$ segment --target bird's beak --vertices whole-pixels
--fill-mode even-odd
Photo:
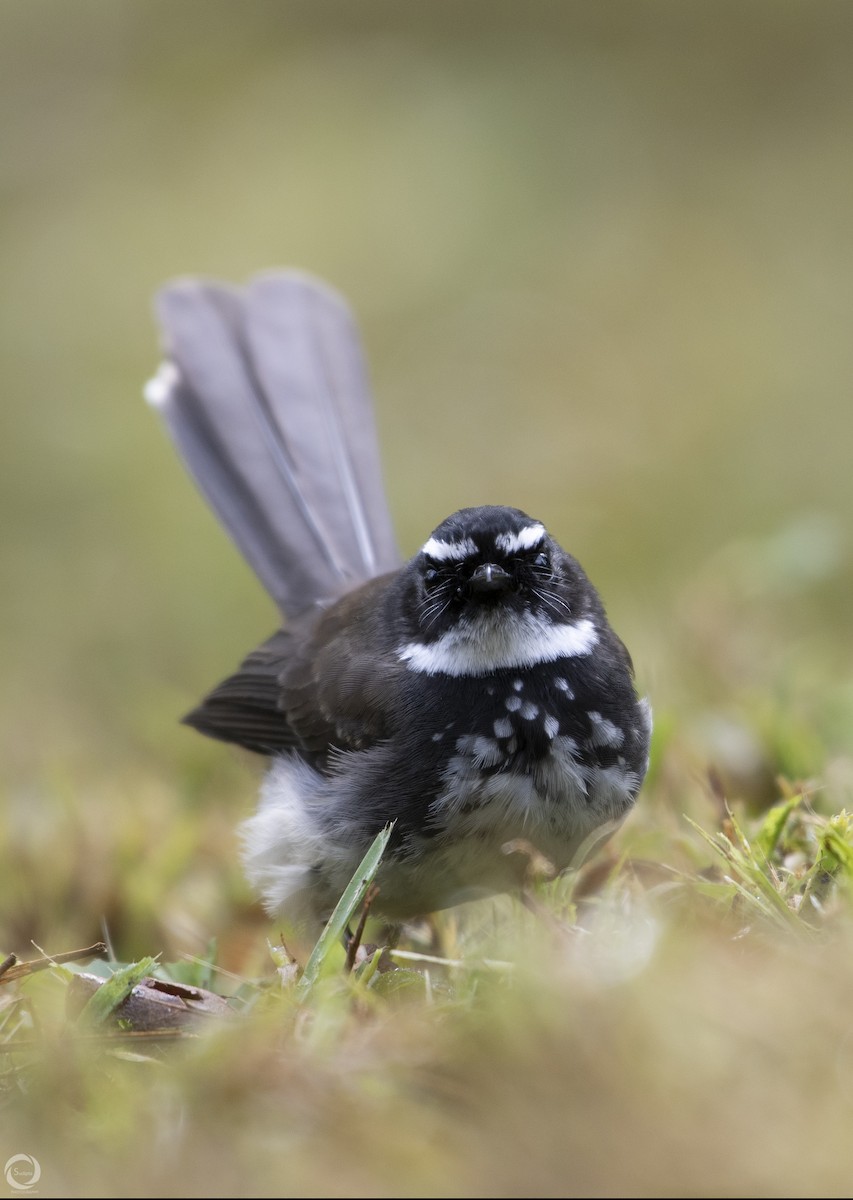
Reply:
[[[485,563],[478,566],[472,573],[469,580],[469,585],[472,592],[476,594],[493,594],[509,590],[512,585],[512,576],[500,566],[489,563]]]

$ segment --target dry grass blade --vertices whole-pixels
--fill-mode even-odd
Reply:
[[[15,981],[37,972],[59,965],[96,958],[105,954],[107,950],[106,943],[99,942],[87,947],[50,956],[46,954],[39,959],[19,962],[16,955],[10,954],[0,965],[0,985]]]

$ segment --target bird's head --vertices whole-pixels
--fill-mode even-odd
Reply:
[[[452,674],[479,673],[464,667],[473,661],[484,670],[549,661],[562,656],[557,647],[586,645],[595,635],[589,618],[597,606],[596,594],[579,564],[550,536],[544,526],[520,510],[500,505],[461,509],[439,524],[410,564],[407,572],[418,647],[400,654],[415,669],[446,672],[450,663]]]

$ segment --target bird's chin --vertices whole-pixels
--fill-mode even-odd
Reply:
[[[567,657],[584,656],[590,653],[598,641],[598,632],[589,618],[559,624],[545,614],[535,613],[526,608],[520,611],[508,610],[505,606],[498,610],[467,613],[438,636],[422,642],[412,641],[399,646],[397,656],[413,671],[429,674],[445,674],[455,676],[481,676],[503,668],[525,668]]]

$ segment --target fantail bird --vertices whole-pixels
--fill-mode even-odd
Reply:
[[[526,863],[503,848],[515,838],[531,843],[561,871],[614,829],[633,805],[647,768],[651,723],[648,702],[637,699],[629,654],[608,623],[600,597],[580,566],[538,522],[516,508],[491,505],[462,509],[441,522],[407,563],[400,560],[384,494],[371,397],[357,332],[347,306],[335,292],[309,276],[286,272],[261,275],[241,289],[195,278],[173,281],[156,298],[167,358],[145,393],[161,413],[192,476],[281,611],[285,623],[183,719],[204,734],[271,756],[257,811],[243,826],[245,869],[268,911],[303,936],[312,936],[329,913],[375,835],[391,821],[394,830],[380,869],[375,910],[392,921],[424,914],[471,897],[516,889]]]

